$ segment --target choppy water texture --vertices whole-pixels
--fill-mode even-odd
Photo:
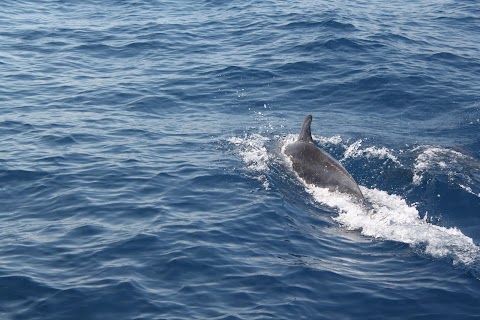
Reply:
[[[480,4],[476,1],[370,1],[111,1],[5,1],[0,8],[0,319],[466,319],[480,316],[480,32]],[[314,142],[337,158],[357,180],[370,205],[360,208],[347,197],[307,185],[296,177],[281,149],[294,139],[307,112],[313,115]]]

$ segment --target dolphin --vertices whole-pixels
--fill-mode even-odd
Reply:
[[[286,146],[285,153],[289,157],[292,162],[293,169],[298,175],[302,179],[308,184],[312,184],[318,187],[327,188],[331,191],[336,191],[349,194],[363,203],[365,203],[364,196],[353,178],[339,162],[326,152],[316,146],[313,142],[311,131],[312,115],[307,115],[303,123],[298,139],[294,142]]]

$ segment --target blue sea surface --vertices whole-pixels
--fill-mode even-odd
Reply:
[[[480,1],[448,1],[248,1],[44,0],[5,0],[0,9],[0,319],[393,319],[479,319],[480,309]],[[305,184],[294,172],[282,150],[295,139],[306,114],[312,114],[314,143],[338,159],[357,181],[369,205],[362,207],[344,195]]]

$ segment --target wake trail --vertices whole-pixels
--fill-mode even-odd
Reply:
[[[357,203],[348,195],[307,184],[297,176],[307,192],[311,194],[316,202],[336,209],[338,215],[332,218],[342,227],[348,230],[356,230],[365,236],[387,241],[395,241],[407,244],[417,252],[434,258],[451,259],[453,265],[467,267],[476,274],[480,274],[480,247],[474,243],[473,239],[465,235],[457,227],[446,227],[433,224],[429,221],[426,213],[422,219],[420,213],[414,204],[408,204],[406,200],[399,195],[391,194],[379,189],[359,186],[369,205],[365,206]],[[265,137],[260,134],[251,134],[240,138],[234,137],[227,140],[235,145],[242,160],[264,185],[265,189],[269,190],[268,175],[269,169],[276,161],[280,161],[294,173],[288,158],[284,153],[285,146],[295,141],[298,135],[291,134],[281,137],[276,135],[275,139]],[[322,144],[332,144],[340,146],[345,150],[343,158],[362,157],[370,158],[389,159],[396,163],[401,163],[393,154],[392,150],[381,147],[367,147],[362,149],[360,140],[347,145],[342,138],[337,136],[329,138],[314,136],[314,140]],[[271,142],[278,138],[281,158],[270,154],[266,145]],[[415,164],[415,169],[417,174],[422,171],[418,166],[418,160]]]

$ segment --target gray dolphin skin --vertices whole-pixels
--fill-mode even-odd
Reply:
[[[360,200],[364,203],[365,201],[362,193],[354,180],[341,164],[330,155],[316,146],[313,142],[311,131],[312,115],[307,115],[304,121],[297,141],[288,145],[285,150],[285,154],[291,159],[293,166],[293,170],[306,182],[322,188],[327,188],[331,191],[337,191],[349,194]]]

